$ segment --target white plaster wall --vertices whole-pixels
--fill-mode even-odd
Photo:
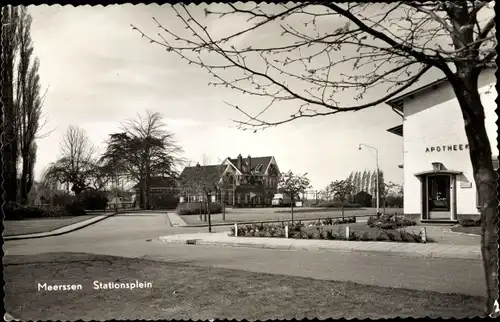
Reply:
[[[432,170],[432,162],[440,162],[449,170],[463,171],[463,175],[457,177],[456,189],[457,203],[457,214],[478,214],[476,206],[476,192],[471,163],[468,150],[459,150],[457,145],[457,151],[425,152],[427,147],[467,144],[463,118],[456,98],[443,101],[443,97],[449,98],[451,89],[447,83],[439,88],[405,102],[404,139],[404,189],[405,193],[404,204],[405,213],[413,214],[422,212],[421,200],[422,200],[421,184],[415,173]],[[485,110],[486,117],[485,121],[493,156],[498,155],[498,150],[496,146],[497,128],[495,123],[497,118],[495,111],[496,105],[495,101],[497,94],[493,83],[485,86],[483,77],[483,83],[480,89],[481,97]],[[472,188],[460,188],[460,182],[472,182]],[[434,102],[440,102],[436,106]]]

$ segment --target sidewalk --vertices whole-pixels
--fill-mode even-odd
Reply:
[[[173,235],[159,237],[159,241],[165,243],[208,245],[213,245],[237,247],[267,248],[276,249],[305,250],[322,250],[340,252],[383,253],[382,254],[406,257],[449,258],[480,260],[482,257],[479,245],[449,245],[433,243],[424,244],[414,243],[374,242],[344,241],[315,240],[275,238],[255,237],[234,237],[228,236],[229,231],[220,233],[204,233]]]
[[[188,226],[187,224],[177,213],[173,212],[167,212],[167,216],[171,224],[171,226],[176,227],[183,226],[181,227]]]
[[[56,236],[69,233],[86,227],[101,221],[115,215],[119,213],[118,211],[117,213],[113,213],[101,215],[96,216],[87,220],[82,221],[62,227],[48,232],[38,233],[19,235],[7,236],[3,236],[3,240],[7,241],[10,240],[17,240],[39,238],[48,237],[52,236]]]

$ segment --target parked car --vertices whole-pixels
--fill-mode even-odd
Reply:
[[[277,193],[279,194],[275,194],[272,200],[272,207],[287,207],[291,206],[292,200],[290,196],[288,194],[284,193]]]

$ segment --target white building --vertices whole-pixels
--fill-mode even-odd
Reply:
[[[452,88],[446,79],[442,79],[386,102],[397,112],[401,112],[404,124],[387,130],[403,137],[404,143],[404,214],[421,221],[454,221],[464,218],[479,218],[477,195],[470,158],[462,113]],[[488,68],[481,73],[479,81],[479,90],[486,114],[485,124],[491,146],[494,168],[498,169],[497,127],[495,123],[497,119],[495,99],[497,95],[495,87],[496,81],[493,68]]]

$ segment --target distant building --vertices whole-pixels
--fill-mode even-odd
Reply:
[[[404,172],[404,214],[423,221],[456,221],[462,218],[479,218],[477,191],[474,180],[462,113],[452,88],[446,79],[442,79],[386,102],[396,111],[402,113],[403,124],[387,130],[404,138],[404,159],[402,167]],[[495,99],[497,95],[495,88],[496,79],[494,73],[495,69],[485,69],[480,75],[479,90],[485,110],[485,123],[491,146],[494,168],[498,168],[497,130],[495,109],[496,109]]]
[[[178,201],[178,185],[176,180],[172,178],[168,177],[155,176],[150,178],[148,184],[149,182],[150,193],[148,203],[150,203],[150,208],[155,209],[165,209],[176,208]],[[133,188],[135,195],[130,193],[130,199],[132,203],[135,203],[136,207],[139,206],[139,200],[141,192],[142,182],[138,182]]]
[[[236,158],[227,158],[219,165],[215,165],[186,167],[181,175],[181,202],[202,200],[204,196],[199,192],[190,191],[186,185],[182,186],[182,182],[196,182],[196,180],[206,180],[211,181],[204,183],[214,187],[212,195],[212,201],[219,201],[229,205],[237,207],[264,206],[270,205],[273,197],[277,190],[280,171],[274,157],[250,157],[244,158],[240,155]],[[198,178],[202,172],[204,178]]]

